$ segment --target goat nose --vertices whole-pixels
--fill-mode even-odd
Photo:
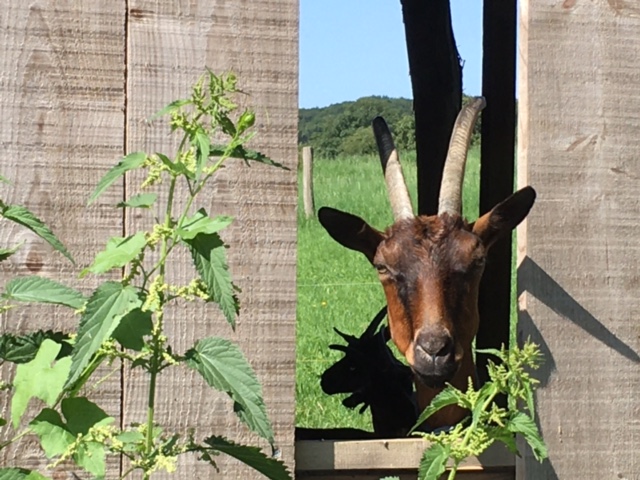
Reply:
[[[419,334],[416,344],[417,348],[432,358],[446,356],[452,353],[454,344],[452,337],[446,332],[438,332],[438,333],[426,331]]]

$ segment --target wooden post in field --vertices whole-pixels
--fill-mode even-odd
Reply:
[[[303,199],[305,215],[308,218],[314,217],[315,212],[314,200],[313,193],[313,152],[312,147],[306,146],[302,149],[303,169]]]

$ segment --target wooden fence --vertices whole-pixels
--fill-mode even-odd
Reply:
[[[220,1],[126,0],[44,0],[35,2],[6,2],[0,17],[0,112],[2,118],[0,160],[2,174],[13,181],[14,187],[3,187],[2,198],[7,202],[26,205],[51,226],[72,252],[80,267],[86,266],[109,237],[140,228],[141,219],[113,207],[140,178],[130,178],[109,190],[101,200],[87,209],[86,202],[97,181],[124,153],[138,150],[167,151],[173,142],[165,123],[145,120],[171,100],[184,97],[207,65],[215,72],[234,71],[242,89],[250,94],[239,99],[256,110],[258,134],[252,146],[290,167],[289,171],[257,165],[230,164],[214,183],[206,210],[236,217],[224,239],[230,244],[229,258],[235,282],[241,287],[242,311],[234,334],[215,308],[190,307],[177,310],[168,332],[178,352],[186,351],[197,338],[218,334],[237,340],[260,377],[283,460],[293,465],[295,286],[297,95],[298,2],[294,0]],[[180,371],[162,377],[158,400],[159,420],[171,430],[195,426],[200,435],[220,434],[239,441],[258,442],[231,412],[232,404],[226,395],[213,392],[190,372]],[[97,284],[91,277],[77,281],[78,270],[34,237],[3,223],[0,236],[2,246],[24,241],[20,253],[2,267],[0,283],[17,274],[37,274],[74,283],[87,294]],[[146,417],[145,391],[139,371],[124,369],[101,385],[97,401],[123,424]],[[1,316],[0,331],[19,331],[37,328],[72,328],[77,321],[58,309],[21,308]],[[191,456],[180,465],[185,478],[252,478],[253,474],[220,456],[221,474]],[[14,464],[30,467],[46,465],[31,441],[3,451],[0,465]],[[193,275],[186,260],[176,281],[188,281]],[[8,412],[6,395],[1,395],[0,410]],[[56,478],[67,478],[62,464]]]

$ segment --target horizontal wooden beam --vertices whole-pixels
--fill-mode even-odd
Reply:
[[[295,445],[295,455],[296,473],[309,472],[328,472],[340,470],[416,470],[420,462],[423,452],[430,445],[422,439],[409,438],[403,439],[348,441],[340,440],[310,441],[297,441]],[[472,457],[462,464],[462,470],[470,470],[481,471],[488,468],[513,468],[515,464],[514,456],[501,444],[494,444],[485,452],[478,457]]]

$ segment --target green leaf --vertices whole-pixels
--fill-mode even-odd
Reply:
[[[120,268],[126,265],[138,256],[147,243],[143,232],[138,232],[137,234],[126,237],[114,237],[109,240],[104,251],[97,254],[93,263],[81,272],[80,276],[83,277],[89,272],[97,274],[104,273],[113,268]]]
[[[34,397],[42,400],[49,406],[53,406],[63,389],[64,382],[69,372],[71,357],[66,357],[54,363],[54,361],[62,346],[46,338],[43,342],[34,359],[30,362],[18,365],[14,381],[15,392],[11,404],[11,416],[14,428],[18,427],[20,420],[26,409],[30,399]]]
[[[411,433],[421,426],[429,417],[442,408],[451,405],[457,404],[462,398],[463,394],[452,386],[449,385],[438,394],[424,410],[420,415],[414,426],[409,433]]]
[[[446,447],[438,443],[434,443],[429,448],[424,451],[419,467],[418,480],[439,480],[441,475],[445,472],[447,462],[449,458],[451,447],[447,445]]]
[[[490,437],[505,444],[509,451],[515,455],[519,455],[519,450],[518,452],[515,436],[515,434],[510,432],[502,427],[497,427],[489,430]]]
[[[98,425],[108,425],[116,420],[111,417],[97,405],[89,400],[85,397],[73,397],[71,398],[65,398],[61,403],[61,410],[66,420],[68,430],[76,436],[79,434],[86,435],[91,427]]]
[[[534,421],[530,416],[522,412],[515,412],[513,416],[510,419],[506,426],[509,431],[514,433],[518,433],[522,435],[530,446],[535,457],[539,461],[541,461],[548,457],[548,454],[546,446]]]
[[[219,157],[227,153],[229,157],[242,159],[246,161],[253,161],[289,170],[289,168],[275,161],[261,153],[253,150],[247,149],[241,145],[236,146],[231,152],[227,152],[227,147],[223,145],[211,145],[210,152],[210,156],[214,156]]]
[[[269,456],[256,447],[237,444],[223,437],[212,436],[204,440],[205,443],[216,450],[231,456],[239,460],[246,465],[265,475],[268,478],[274,480],[290,480],[291,476],[284,463]]]
[[[78,437],[87,435],[90,429],[95,426],[107,425],[114,422],[114,418],[110,417],[96,405],[84,397],[77,397],[64,399],[61,404],[61,409],[65,418],[66,424],[55,410],[45,409],[30,424],[33,431],[39,436],[43,448],[48,458],[63,454],[71,444],[77,441]],[[79,466],[98,477],[103,477],[105,473],[105,446],[97,442],[84,440],[77,445],[73,458]]]
[[[45,331],[40,330],[23,335],[17,336],[10,334],[5,334],[0,337],[0,359],[6,361],[18,364],[22,364],[32,361],[35,357],[44,340],[49,339],[61,345],[61,349],[55,359],[58,360],[71,354],[72,346],[67,342],[69,335],[62,332],[55,332],[51,330]]]
[[[51,458],[55,456],[63,454],[76,438],[68,429],[64,423],[58,412],[52,409],[44,408],[30,423],[31,430],[39,437],[41,445],[47,458]]]
[[[210,149],[210,141],[209,137],[205,132],[201,131],[197,131],[195,135],[195,144],[198,153],[196,159],[197,157],[196,173],[195,177],[199,179],[201,175],[203,167],[204,167],[208,160]]]
[[[132,197],[127,201],[121,202],[117,204],[117,207],[146,208],[150,208],[154,204],[157,199],[158,194],[154,193],[141,193],[143,194],[138,194]]]
[[[1,175],[0,176],[0,182],[3,183],[8,184],[10,185],[11,183],[7,178]]]
[[[186,241],[190,248],[196,269],[207,288],[211,300],[217,303],[231,326],[235,328],[235,318],[239,311],[239,303],[234,291],[234,287],[228,269],[226,258],[225,245],[217,234],[199,234],[192,239]]]
[[[7,423],[6,419],[5,419],[1,417],[0,418],[0,427],[5,426]]]
[[[1,262],[7,259],[12,255],[18,251],[22,244],[22,243],[12,248],[0,248],[0,262]]]
[[[160,153],[156,153],[156,154],[163,164],[168,167],[172,175],[176,176],[183,175],[190,179],[195,179],[195,174],[186,167],[184,163],[178,162],[174,162],[169,159],[166,155]]]
[[[235,403],[234,409],[239,418],[243,421],[255,432],[259,434],[273,445],[274,441],[273,432],[266,411],[262,395],[261,387],[254,372],[237,345],[226,339],[213,337],[200,340],[193,349],[189,350],[186,354],[188,365],[198,371],[210,386],[228,394]]]
[[[70,387],[80,376],[92,357],[97,351],[105,340],[109,338],[124,316],[136,308],[140,307],[142,303],[135,288],[131,286],[124,286],[118,282],[109,281],[99,286],[87,303],[79,325],[78,334],[72,357],[71,369],[65,387]]]
[[[8,205],[3,207],[0,213],[4,217],[29,229],[63,255],[75,265],[75,261],[64,245],[43,222],[23,206]]]
[[[152,314],[150,311],[143,311],[138,307],[124,316],[117,327],[112,334],[112,338],[119,342],[122,347],[136,351],[142,351],[145,343],[143,337],[151,335],[153,327]]]
[[[150,121],[154,120],[158,118],[176,110],[183,106],[191,104],[193,102],[189,99],[180,99],[182,100],[177,100],[170,103],[159,111],[153,115],[149,119]]]
[[[16,301],[27,302],[46,303],[62,305],[75,309],[79,309],[84,305],[86,298],[78,291],[74,289],[47,278],[38,276],[26,276],[13,278],[6,286],[6,290],[2,297]]]
[[[38,472],[20,468],[0,468],[0,480],[49,480],[49,478],[42,475]]]
[[[138,168],[143,165],[147,157],[146,153],[142,152],[136,152],[127,155],[121,159],[119,163],[107,172],[98,183],[97,187],[91,195],[88,202],[89,205],[95,201],[104,191],[120,177],[129,171]]]
[[[177,231],[177,235],[184,240],[191,240],[199,234],[210,234],[215,233],[229,226],[232,222],[234,218],[227,216],[218,216],[211,219],[203,208],[199,210],[192,216],[185,219],[182,226]]]

